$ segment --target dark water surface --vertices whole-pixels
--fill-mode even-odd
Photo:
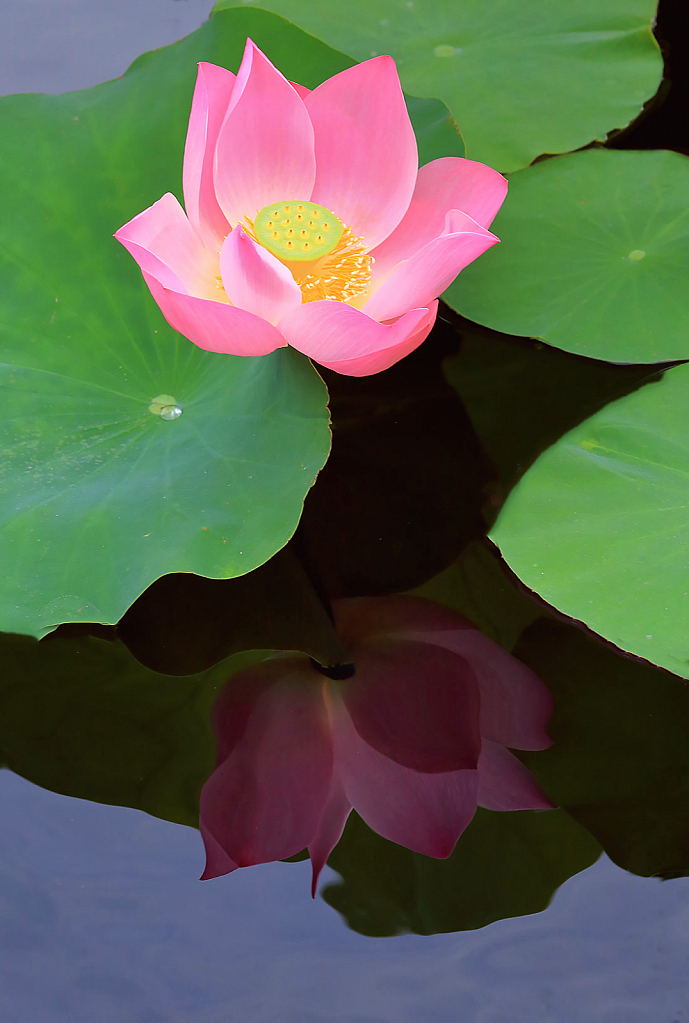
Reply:
[[[95,804],[45,791],[4,770],[0,774],[0,986],[0,1018],[6,1023],[207,1023],[238,1019],[251,1023],[413,1023],[460,1020],[467,1023],[689,1023],[689,879],[661,882],[624,873],[605,858],[562,885],[548,911],[463,933],[371,939],[352,932],[322,899],[309,899],[310,864],[275,864],[247,869],[202,885],[203,847],[198,832],[129,809]],[[0,92],[65,90],[85,87],[121,74],[140,52],[169,43],[196,28],[208,15],[212,0],[2,0],[0,7]],[[337,876],[326,868],[323,881],[329,883]]]

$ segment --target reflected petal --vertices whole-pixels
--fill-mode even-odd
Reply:
[[[300,659],[275,659],[241,673],[239,699],[234,701],[231,680],[213,718],[222,758],[201,791],[200,809],[204,829],[238,867],[290,857],[308,846],[316,835],[331,787],[333,753],[322,689],[307,661]],[[215,862],[215,846],[211,843],[208,856]],[[257,695],[254,699],[247,695],[254,682]],[[235,730],[228,743],[228,731]]]
[[[485,636],[466,618],[452,609],[423,598],[404,595],[392,595],[379,598],[355,598],[336,601],[334,607],[336,625],[343,642],[349,646],[375,636],[399,637],[444,647],[457,653],[469,663],[477,679],[481,693],[481,735],[512,748],[537,750],[549,747],[552,743],[545,729],[553,710],[551,693],[536,674],[523,663]]]
[[[319,876],[330,854],[339,841],[352,808],[351,804],[347,798],[339,777],[334,773],[329,795],[319,822],[317,834],[309,844],[308,848],[312,866],[312,897],[315,897],[316,889]]]
[[[367,744],[396,763],[420,772],[437,773],[476,768],[481,746],[479,730],[480,695],[475,676],[466,660],[439,646],[402,640],[381,638],[352,649],[357,674],[342,685],[342,699],[355,729]]]
[[[238,865],[230,858],[205,825],[200,819],[199,828],[204,844],[206,855],[205,869],[199,880],[207,880],[227,874],[238,869]]]
[[[499,811],[507,811],[529,809],[552,809],[556,806],[542,793],[530,771],[511,753],[500,745],[484,739],[478,770],[479,781],[478,796],[478,804],[488,809]]]
[[[550,692],[534,672],[512,655],[498,646],[476,629],[445,632],[433,640],[467,659],[475,672],[481,692],[481,735],[505,746],[527,750],[541,750],[549,747],[552,742],[545,729],[554,709]]]
[[[407,638],[409,633],[432,633],[467,628],[475,630],[474,624],[452,609],[428,599],[401,594],[394,594],[381,597],[367,597],[339,599],[332,604],[338,633],[345,644],[351,645],[376,636],[403,636]],[[436,642],[435,638],[425,634],[421,642]]]
[[[342,779],[347,797],[365,822],[380,835],[414,851],[438,858],[444,858],[450,855],[459,837],[475,814],[479,772],[470,770],[431,774],[415,771],[391,761],[364,742],[354,727],[344,707],[336,697],[328,700],[334,734],[336,770]]]

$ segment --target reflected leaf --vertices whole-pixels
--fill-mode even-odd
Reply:
[[[302,651],[325,665],[334,665],[348,659],[327,613],[296,555],[293,544],[289,544],[266,564],[242,577],[228,580],[214,580],[186,574],[165,576],[158,580],[132,605],[118,625],[118,635],[139,661],[156,671],[173,675],[186,675],[205,670],[234,653],[250,649],[293,649]]]
[[[119,642],[84,636],[77,638],[55,637],[41,643],[30,637],[0,634],[0,763],[45,789],[94,801],[134,807],[177,823],[198,826],[198,794],[214,763],[215,749],[209,722],[210,708],[220,685],[232,670],[249,664],[256,655],[246,652],[212,671],[184,678],[162,676],[140,665]]]
[[[342,915],[350,928],[367,936],[380,937],[406,933],[431,934],[479,928],[503,918],[538,913],[547,907],[558,886],[596,861],[601,849],[593,837],[562,811],[497,814],[480,808],[448,860],[433,860],[386,841],[367,827],[355,813],[351,815],[341,841],[329,859],[329,865],[343,877],[341,882],[325,886],[321,893],[325,901]]]
[[[538,621],[527,629],[515,651],[543,679],[553,693],[555,712],[550,728],[554,746],[537,757],[523,756],[548,795],[591,832],[614,861],[626,869],[645,876],[675,877],[689,875],[689,761],[687,757],[687,736],[689,732],[689,682],[645,662],[623,655],[585,630],[557,622]]]

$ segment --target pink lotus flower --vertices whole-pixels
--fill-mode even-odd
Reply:
[[[380,835],[412,850],[437,858],[448,857],[479,805],[494,810],[552,808],[530,773],[506,747],[537,750],[551,745],[545,727],[551,712],[550,693],[530,669],[486,638],[460,615],[435,603],[409,596],[341,600],[335,604],[336,625],[352,656],[356,674],[340,682],[324,677],[303,655],[272,657],[230,679],[212,710],[219,760],[201,792],[200,827],[208,857],[203,879],[218,876],[242,866],[286,858],[308,847],[313,866],[313,891],[322,868],[341,835],[352,807]]]
[[[186,213],[170,192],[121,228],[114,235],[136,259],[153,296],[170,325],[204,350],[247,356],[264,355],[288,344],[325,366],[355,377],[386,369],[421,344],[435,323],[437,297],[463,268],[499,240],[487,229],[504,199],[507,184],[500,174],[481,164],[460,158],[442,158],[418,169],[417,146],[392,57],[381,56],[341,72],[312,91],[287,81],[249,39],[238,75],[208,63],[200,63],[184,154],[183,185]]]

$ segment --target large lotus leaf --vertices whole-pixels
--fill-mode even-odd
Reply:
[[[663,666],[680,675],[689,677],[689,518],[687,508],[689,469],[689,365],[671,368],[661,380],[611,404],[566,435],[541,456],[513,490],[491,534],[512,569],[529,586],[558,609],[582,621],[616,645]]]
[[[141,57],[121,80],[63,96],[21,95],[1,100],[2,219],[0,258],[2,421],[2,521],[4,585],[0,620],[4,628],[41,635],[65,620],[114,622],[153,579],[176,570],[223,578],[241,574],[266,561],[294,532],[306,493],[327,456],[330,442],[325,385],[305,358],[287,349],[257,360],[204,353],[166,326],[134,263],[111,233],[169,189],[180,196],[183,146],[197,62],[204,59],[236,68],[249,34],[288,75],[313,86],[351,61],[271,14],[248,10],[219,14],[180,43]],[[445,130],[433,105],[436,129]]]
[[[683,679],[618,652],[584,630],[568,624],[542,620],[528,628],[514,651],[550,686],[556,708],[549,729],[554,745],[544,752],[520,754],[550,797],[590,831],[617,864],[640,875],[668,877],[689,876],[689,759],[686,740],[689,729],[689,684]]]
[[[589,867],[600,855],[600,846],[581,826],[561,811],[530,811],[499,813],[480,809],[447,860],[432,859],[396,845],[375,834],[354,814],[350,817],[342,839],[328,860],[330,866],[342,875],[342,882],[324,888],[323,899],[342,914],[350,928],[370,936],[388,936],[409,932],[430,934],[479,928],[500,919],[544,911],[557,888],[571,876]]]
[[[492,227],[502,241],[465,270],[444,295],[449,304],[468,318],[502,332],[537,337],[568,351],[610,361],[648,363],[689,357],[686,327],[689,254],[689,159],[673,152],[630,152],[595,149],[539,163],[511,177],[508,196]]]
[[[508,172],[528,165],[538,154],[568,152],[629,123],[658,88],[663,66],[651,29],[656,3],[650,0],[569,0],[565,4],[544,0],[460,0],[351,0],[341,5],[325,4],[320,0],[259,0],[260,5],[285,16],[361,61],[386,52],[396,59],[404,89],[419,96],[437,96],[444,100],[463,129],[468,156]],[[220,0],[215,10],[234,7],[237,0]]]

